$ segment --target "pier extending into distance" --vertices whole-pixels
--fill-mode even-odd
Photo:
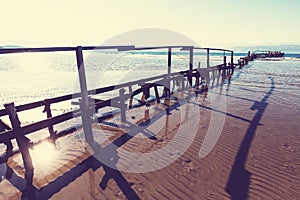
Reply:
[[[33,188],[32,181],[34,173],[31,156],[30,157],[29,148],[32,144],[26,136],[27,135],[45,128],[49,129],[49,137],[53,142],[59,137],[72,132],[73,131],[62,131],[57,133],[54,129],[54,125],[64,122],[73,118],[81,116],[86,141],[92,148],[94,142],[92,132],[92,114],[99,109],[105,107],[116,107],[120,109],[121,121],[125,123],[126,119],[125,111],[134,107],[132,100],[135,95],[142,94],[142,98],[138,106],[146,105],[150,94],[150,89],[153,88],[156,103],[160,103],[162,98],[171,98],[172,95],[171,86],[179,83],[182,90],[191,88],[195,88],[195,92],[200,93],[207,89],[199,87],[205,82],[207,85],[210,81],[211,74],[218,74],[224,77],[233,73],[236,67],[242,67],[257,58],[267,54],[256,53],[250,54],[239,59],[238,63],[234,63],[234,53],[232,50],[211,48],[203,48],[191,46],[171,46],[149,47],[121,46],[79,46],[77,47],[60,47],[38,48],[0,48],[0,54],[8,54],[34,52],[38,53],[43,52],[47,52],[70,51],[76,54],[79,79],[81,92],[42,100],[22,105],[16,105],[12,102],[4,104],[5,109],[0,110],[0,117],[8,116],[12,127],[1,132],[0,135],[0,143],[4,143],[7,147],[6,152],[0,159],[0,164],[6,162],[9,157],[14,154],[11,140],[16,139],[22,158],[25,170],[25,177],[28,189]],[[164,49],[167,51],[167,59],[166,74],[142,79],[135,81],[88,90],[87,87],[83,55],[83,51],[92,50],[106,50],[108,49],[122,51],[134,51]],[[37,122],[22,127],[18,116],[18,112],[26,111],[44,106],[45,118]],[[172,72],[172,52],[175,48],[189,53],[189,66],[187,70],[178,72]],[[72,101],[80,106],[80,109],[74,110],[56,116],[52,116],[51,105],[65,101]],[[194,54],[195,50],[199,50],[206,51],[207,63],[206,68],[194,67]],[[215,66],[211,66],[210,61],[210,51],[217,51],[224,52],[223,63]],[[112,98],[104,100],[98,99],[93,96],[108,92],[117,90],[119,95]],[[159,94],[158,87],[162,87],[163,94]],[[230,54],[230,62],[226,59],[228,54]],[[269,53],[266,55],[274,55]]]

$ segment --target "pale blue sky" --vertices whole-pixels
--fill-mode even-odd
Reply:
[[[263,44],[300,44],[300,0],[251,0],[247,1],[241,0],[147,0],[88,0],[84,1],[74,0],[53,0],[49,1],[31,0],[22,1],[12,0],[1,0],[0,23],[0,45],[11,44],[33,46],[98,45],[114,36],[134,29],[147,28],[156,28],[167,29],[181,33],[194,40],[202,46],[221,46]]]

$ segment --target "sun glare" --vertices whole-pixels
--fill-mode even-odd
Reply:
[[[32,157],[33,163],[34,166],[38,166],[43,167],[43,168],[48,166],[56,160],[58,153],[58,152],[56,149],[54,144],[50,142],[46,141],[48,142],[42,142],[42,143],[35,146],[33,150],[30,150],[30,153]]]

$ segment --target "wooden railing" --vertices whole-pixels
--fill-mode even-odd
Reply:
[[[80,78],[81,92],[47,99],[26,104],[16,106],[12,103],[4,104],[5,109],[0,110],[0,117],[9,116],[12,127],[12,129],[0,133],[0,143],[4,143],[9,147],[11,144],[11,140],[16,139],[21,153],[26,173],[26,180],[29,180],[28,184],[31,185],[33,173],[32,161],[28,149],[30,142],[26,135],[43,129],[48,128],[51,140],[55,140],[57,136],[53,126],[79,116],[91,125],[91,116],[92,112],[107,106],[111,106],[119,108],[122,122],[126,122],[125,110],[133,108],[132,99],[137,94],[142,93],[143,99],[145,100],[149,97],[150,89],[154,87],[154,92],[155,100],[159,103],[161,98],[170,97],[171,93],[171,83],[177,81],[181,82],[181,88],[185,90],[185,85],[193,86],[201,84],[202,79],[206,79],[206,83],[209,83],[209,73],[211,72],[228,70],[233,72],[235,66],[233,63],[233,51],[221,49],[200,48],[187,46],[172,46],[136,48],[133,46],[103,46],[101,47],[62,47],[38,48],[0,49],[0,54],[31,52],[75,51],[76,51],[79,76]],[[118,49],[118,51],[137,50],[159,49],[162,48],[168,48],[168,70],[167,74],[142,79],[135,81],[109,86],[88,91],[86,87],[86,79],[84,71],[84,66],[82,54],[82,50]],[[173,48],[179,48],[190,52],[189,59],[189,69],[185,71],[171,73],[171,57]],[[22,126],[18,116],[18,112],[31,110],[39,107],[44,107],[43,111],[46,119],[41,120],[28,125]],[[54,116],[52,114],[51,105],[66,101],[72,101],[74,102],[80,100],[78,104],[81,108]],[[210,66],[209,61],[209,54],[210,50],[218,50],[231,52],[231,63],[227,64],[225,55],[222,64],[215,66]],[[193,53],[194,49],[203,49],[207,51],[207,68],[194,69],[193,64]],[[96,95],[116,90],[120,91],[118,96],[105,100],[92,98]],[[158,87],[163,87],[163,94],[159,94]],[[145,101],[141,101],[141,105],[145,105]],[[133,87],[138,88],[133,91]],[[84,130],[84,132],[88,132],[88,129]],[[129,105],[125,102],[129,101]]]

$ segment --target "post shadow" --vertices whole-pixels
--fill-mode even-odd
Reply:
[[[70,183],[74,181],[84,173],[91,169],[95,171],[101,167],[103,167],[105,174],[99,186],[103,189],[105,189],[108,181],[112,177],[116,182],[125,196],[129,199],[140,199],[133,189],[131,188],[131,184],[127,182],[125,178],[122,173],[117,170],[107,166],[92,156],[91,156],[85,160],[60,176],[54,181],[43,187],[39,190],[34,187],[31,191],[26,188],[22,187],[22,199],[34,200],[36,199],[40,200],[41,199],[48,199],[52,197],[52,196],[60,191],[65,187],[67,187]],[[24,182],[23,178],[21,181]]]
[[[232,168],[226,187],[226,192],[231,195],[231,199],[236,200],[243,200],[248,198],[250,179],[251,173],[245,169],[248,154],[253,140],[255,136],[257,127],[260,125],[260,121],[265,110],[268,105],[267,101],[275,88],[274,81],[270,76],[271,84],[270,89],[259,103],[257,100],[250,109],[253,110],[257,110],[257,111],[250,124],[247,129],[246,133],[241,143]]]
[[[132,184],[127,182],[126,178],[122,174],[116,167],[115,168],[107,166],[102,162],[97,159],[93,156],[91,156],[80,163],[51,182],[47,185],[38,190],[34,186],[28,187],[29,184],[25,184],[32,181],[33,177],[21,178],[16,175],[10,168],[9,177],[13,176],[8,180],[22,192],[22,199],[28,199],[32,200],[39,199],[48,199],[50,198],[79,177],[84,173],[90,169],[92,169],[95,171],[101,167],[103,167],[105,174],[98,186],[105,190],[109,179],[114,179],[121,190],[125,196],[129,199],[140,199],[133,189],[131,188]],[[118,138],[109,145],[104,148],[99,147],[98,149],[95,144],[96,149],[100,154],[104,155],[103,152],[109,152],[109,156],[106,158],[115,162],[119,159],[118,157],[117,148],[111,148],[114,147],[120,147],[134,137],[134,135],[142,131],[148,138],[152,139],[156,139],[155,137],[151,136],[150,132],[145,129],[148,127],[147,124],[143,124],[134,131],[129,134],[124,134]],[[168,105],[166,109],[158,114],[158,115],[151,118],[151,122],[155,122],[165,115],[170,115],[172,110],[176,109],[180,106],[178,102],[173,105]],[[194,94],[187,96],[186,98],[187,100],[194,97]],[[182,102],[181,105],[186,103],[187,102]],[[110,166],[115,166],[114,163]]]
[[[28,188],[24,188],[24,186],[19,188],[22,192],[22,199],[48,199],[82,175],[84,173],[90,169],[94,169],[92,170],[95,171],[101,167],[103,167],[105,174],[100,182],[99,187],[104,190],[107,186],[109,180],[113,178],[127,199],[131,200],[136,200],[140,199],[134,190],[131,188],[132,184],[127,181],[120,171],[118,171],[116,165],[119,158],[118,154],[117,149],[134,137],[138,133],[142,131],[145,135],[148,133],[144,130],[149,126],[136,126],[137,128],[133,130],[130,134],[125,133],[110,144],[103,148],[96,144],[94,146],[95,154],[99,153],[99,155],[106,155],[104,159],[105,162],[101,161],[94,156],[91,156],[60,176],[55,180],[47,185],[38,190],[34,187],[33,190],[28,190]],[[151,118],[151,121],[154,122],[160,119],[167,111],[163,111],[155,117]],[[172,110],[177,108],[178,105],[168,107],[168,112]],[[148,134],[149,138],[153,139],[151,135]],[[105,165],[105,163],[109,163],[110,166]],[[23,178],[21,181],[26,182]],[[125,122],[132,126],[129,122]],[[13,185],[17,185],[14,182]]]
[[[110,179],[114,179],[121,190],[128,200],[132,200],[130,199],[136,200],[140,199],[133,189],[131,188],[131,184],[127,182],[127,181],[120,171],[116,170],[116,165],[119,158],[117,151],[117,149],[134,137],[138,133],[142,130],[147,128],[147,126],[137,126],[137,129],[133,129],[133,131],[129,134],[125,133],[110,144],[102,149],[99,145],[94,145],[94,149],[96,154],[103,155],[107,155],[100,158],[105,159],[105,163],[109,163],[110,165],[115,167],[110,167],[101,162],[95,156],[91,156],[87,159],[59,177],[54,181],[39,190],[37,190],[33,193],[25,193],[30,199],[47,199],[51,197],[69,184],[79,177],[85,172],[92,168],[95,171],[101,167],[103,167],[105,174],[100,183],[99,187],[104,190],[107,186],[107,184]],[[153,122],[158,120],[164,115],[161,113],[156,117],[151,119]],[[152,136],[151,135],[150,140]]]

